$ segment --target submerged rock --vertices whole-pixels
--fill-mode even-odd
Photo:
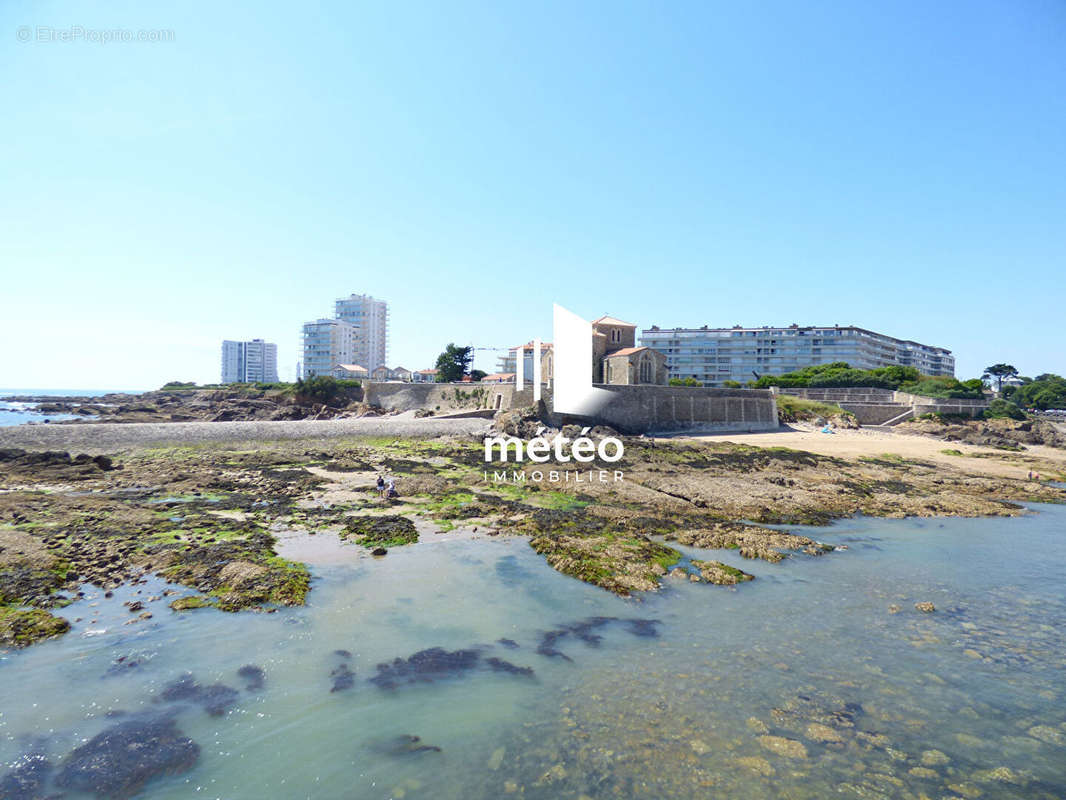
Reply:
[[[503,672],[511,674],[532,677],[534,673],[533,669],[529,667],[521,667],[505,660],[494,657],[486,659],[487,665],[494,671]]]
[[[350,668],[347,663],[343,663],[332,670],[330,674],[332,681],[331,693],[348,690],[354,686],[355,674]]]
[[[734,763],[741,767],[757,773],[765,777],[769,777],[775,774],[775,768],[764,758],[757,756],[751,756],[749,757],[739,757],[734,759]]]
[[[402,734],[397,736],[373,740],[367,743],[367,749],[378,754],[393,757],[407,756],[414,754],[432,752],[442,752],[441,747],[423,743],[420,737],[416,735]]]
[[[928,767],[944,765],[948,763],[950,759],[946,754],[939,750],[933,749],[921,752],[920,761],[922,765]]]
[[[621,623],[630,634],[640,637],[654,638],[659,635],[656,626],[660,624],[658,620],[637,618],[623,619],[612,617],[597,616],[562,626],[560,628],[543,633],[536,652],[547,657],[556,657],[571,661],[572,659],[555,646],[557,642],[571,636],[594,648],[599,645],[603,636],[594,632],[612,623]]]
[[[168,702],[189,702],[199,705],[212,716],[220,716],[236,704],[239,694],[237,690],[222,684],[214,684],[207,686],[203,686],[197,683],[191,673],[186,673],[165,687],[159,696],[162,700]]]
[[[915,603],[915,608],[919,611],[925,613],[931,613],[935,611],[935,607],[933,603],[929,601],[923,601]]]
[[[497,640],[497,643],[509,649],[515,649],[519,648],[519,644],[515,641],[511,639],[507,638],[501,638]]]
[[[12,765],[12,769],[0,779],[0,798],[7,800],[35,800],[44,796],[43,792],[45,783],[53,768],[51,762],[42,754],[34,753],[22,757]]]
[[[1048,744],[1059,746],[1066,746],[1066,734],[1050,726],[1042,725],[1031,727],[1028,731],[1029,735]]]
[[[759,742],[763,748],[778,755],[799,760],[803,760],[808,758],[806,747],[801,742],[783,737],[768,735],[763,735],[758,737]]]
[[[841,743],[844,741],[842,736],[834,729],[826,725],[818,723],[812,723],[807,726],[806,733],[806,737],[811,740],[819,743],[834,744]]]
[[[57,786],[74,791],[92,793],[103,798],[127,798],[137,794],[148,780],[161,775],[181,773],[191,768],[199,757],[200,747],[181,732],[170,717],[122,722],[102,732],[72,752],[64,762],[56,780]]]
[[[244,665],[236,672],[245,682],[245,689],[248,691],[257,691],[262,689],[265,684],[265,673],[261,668],[255,665]]]
[[[435,647],[417,652],[406,659],[396,658],[392,663],[382,663],[377,665],[377,674],[369,680],[381,689],[394,689],[403,684],[411,684],[419,682],[432,682],[436,680],[464,673],[477,667],[480,656],[476,650],[465,650],[447,651],[439,647]]]

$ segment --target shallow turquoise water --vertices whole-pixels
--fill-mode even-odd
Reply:
[[[106,600],[97,592],[62,612],[78,622],[67,637],[0,657],[0,762],[9,763],[31,750],[60,763],[76,747],[120,720],[107,712],[173,713],[177,726],[201,748],[192,770],[151,779],[140,796],[156,798],[473,798],[938,797],[1066,797],[1066,508],[1040,507],[1040,513],[1013,519],[851,520],[813,535],[848,548],[819,558],[795,557],[776,565],[741,560],[730,552],[685,551],[742,566],[758,579],[737,589],[671,581],[661,593],[626,601],[553,572],[521,539],[441,539],[394,551],[376,561],[322,539],[311,557],[316,578],[308,607],[270,614],[172,613],[164,600],[147,603],[154,617],[133,624],[123,601],[158,595],[163,584],[127,587]],[[477,668],[443,680],[385,690],[369,682],[377,664],[436,646],[451,651],[480,646],[480,662],[493,656],[535,670],[533,678]],[[571,660],[536,653],[543,631],[598,615],[660,620],[658,638],[635,636],[623,623],[604,624],[595,648],[570,635],[555,643]],[[158,702],[164,687],[188,670],[203,684],[222,683],[240,690],[236,703],[219,717],[195,705]],[[246,691],[235,670],[250,663],[265,670],[263,690]],[[331,672],[345,662],[355,674],[352,688],[331,693]],[[767,735],[802,743],[802,753],[781,754]],[[933,614],[918,613],[913,604],[927,599],[937,606]],[[139,666],[108,671],[123,657]],[[405,753],[400,736],[421,737]],[[516,641],[517,649],[496,643],[502,636]]]

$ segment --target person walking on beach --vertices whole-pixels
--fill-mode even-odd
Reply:
[[[377,491],[380,495],[384,497],[385,481],[383,476],[379,474],[376,481],[376,487]],[[1030,473],[1030,479],[1032,476],[1030,471]]]
[[[394,498],[398,496],[398,492],[396,491],[394,479],[391,476],[387,479],[385,492],[383,496],[388,499]]]

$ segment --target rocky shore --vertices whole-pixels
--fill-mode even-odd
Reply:
[[[322,420],[381,414],[381,411],[362,404],[362,391],[358,387],[346,388],[325,402],[318,398],[302,395],[291,389],[269,389],[240,384],[208,389],[165,389],[137,394],[115,393],[99,396],[61,397],[42,395],[17,395],[0,397],[0,401],[34,404],[37,412],[44,414],[74,414],[78,419],[55,424],[76,424],[83,421],[100,421],[124,423],[162,422],[288,420]]]
[[[507,482],[494,482],[484,460],[484,420],[365,420],[318,423],[181,423],[165,425],[43,426],[2,431],[0,457],[0,646],[19,646],[64,632],[67,622],[51,613],[77,596],[86,582],[108,588],[155,573],[172,582],[164,594],[131,607],[131,624],[150,615],[211,606],[223,611],[258,610],[302,602],[313,584],[305,565],[277,556],[276,537],[280,532],[331,533],[378,554],[459,527],[478,535],[523,535],[555,570],[621,595],[656,589],[667,575],[698,583],[738,586],[759,576],[758,562],[821,556],[832,549],[811,538],[764,525],[821,524],[856,513],[879,516],[1010,515],[1025,513],[1019,501],[1066,502],[1066,490],[1022,480],[968,473],[965,461],[952,468],[904,458],[840,458],[781,448],[761,448],[731,443],[626,439],[623,460],[584,466],[624,472],[622,482],[573,484],[534,481],[530,465],[515,465]],[[742,571],[713,560],[685,564],[675,544],[736,551],[754,565]],[[377,474],[394,475],[401,496],[384,500],[374,485]],[[322,437],[321,426],[343,426]],[[547,463],[541,471],[574,466]]]

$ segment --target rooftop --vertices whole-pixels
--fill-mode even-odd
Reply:
[[[599,324],[619,326],[636,328],[638,326],[632,323],[626,322],[610,316],[605,315],[600,318],[593,321],[593,325]]]

